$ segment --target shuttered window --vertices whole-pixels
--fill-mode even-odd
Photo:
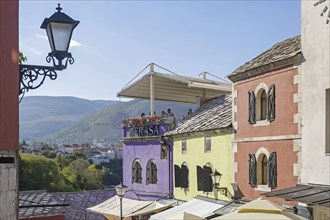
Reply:
[[[149,160],[147,166],[147,174],[146,172],[147,179],[146,183],[149,184],[157,184],[157,167],[155,161],[151,160]]]
[[[261,94],[260,101],[260,107],[259,112],[260,110],[259,116],[259,120],[266,120],[267,118],[267,97],[266,92],[264,89]]]
[[[249,161],[248,159],[249,165],[249,184],[253,187],[257,186],[256,185],[257,180],[256,175],[256,158],[254,154],[250,153],[249,156]]]
[[[249,103],[248,104],[249,114],[249,118],[248,120],[250,124],[255,124],[256,122],[256,110],[255,95],[253,91],[249,91],[248,94],[249,98],[248,96]]]
[[[139,159],[135,159],[137,160],[134,160],[132,167],[132,182],[135,183],[142,183],[142,167]]]
[[[276,85],[272,84],[269,89],[268,94],[267,100],[268,108],[268,120],[271,121],[275,120],[275,86]]]
[[[186,189],[189,188],[189,172],[188,167],[184,164],[182,164],[181,169],[181,177],[182,185],[181,187]]]
[[[276,152],[274,152],[270,154],[268,161],[268,166],[269,170],[268,177],[268,186],[272,188],[276,188],[277,186],[277,156]]]
[[[213,190],[213,183],[212,178],[210,174],[212,173],[212,168],[209,166],[203,166],[203,169],[201,166],[197,166],[197,190],[199,191],[208,192],[212,192]]]
[[[197,167],[197,190],[200,191],[204,191],[204,171],[202,167],[198,166]]]
[[[212,192],[212,187],[213,189],[212,184],[213,186],[212,177],[209,175],[213,172],[212,171],[211,167],[205,166],[203,166],[204,172],[204,192]]]
[[[260,160],[261,165],[260,163],[261,169],[261,177],[260,184],[262,185],[266,185],[268,180],[267,178],[268,172],[268,163],[266,155],[263,154],[262,157],[261,162]],[[259,185],[259,180],[258,183]]]
[[[181,169],[178,165],[174,165],[175,180],[174,178],[175,182],[175,187],[180,187],[182,186],[181,179]]]

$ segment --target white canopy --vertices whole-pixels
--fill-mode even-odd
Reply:
[[[214,215],[214,211],[224,206],[223,204],[220,204],[207,201],[196,198],[193,199],[181,205],[174,207],[170,209],[151,216],[150,220],[163,220],[170,219],[174,217],[184,213],[184,212],[197,216],[201,218],[205,218],[205,219],[210,216]]]
[[[163,205],[155,201],[142,201],[131,199],[123,198],[122,201],[122,205],[123,217],[125,218],[130,216],[134,216],[138,215],[147,214],[150,212],[155,212],[158,210],[162,210],[168,207],[170,205]],[[95,206],[85,209],[89,211],[101,214],[105,216],[109,219],[111,218],[115,219],[120,217],[120,197],[116,195],[116,196],[113,197]]]
[[[205,99],[205,100],[220,96],[231,92],[231,84],[227,83],[223,83],[206,79],[205,73],[203,78],[187,77],[172,73],[172,74],[159,73],[154,71],[154,63],[148,65],[150,68],[150,72],[134,82],[127,84],[121,91],[117,93],[117,97],[146,99],[150,100],[150,110],[152,114],[154,111],[154,100],[188,103],[196,103],[198,98]]]

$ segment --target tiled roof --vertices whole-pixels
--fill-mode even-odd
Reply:
[[[165,136],[176,135],[186,133],[197,132],[227,128],[231,126],[232,120],[232,113],[231,109],[232,101],[230,95],[224,95],[219,97],[211,99],[195,111],[179,125],[173,130],[166,133]]]
[[[293,37],[285,40],[276,44],[272,47],[266,51],[262,53],[250,61],[242,65],[234,71],[227,77],[231,79],[236,77],[234,77],[234,76],[262,66],[264,66],[275,62],[293,57],[296,55],[301,52],[301,39],[300,35]]]
[[[95,190],[76,192],[68,192],[48,193],[45,191],[21,191],[19,194],[19,217],[47,216],[64,213],[65,219],[76,220],[84,219],[89,220],[105,220],[105,218],[100,214],[85,211],[86,208],[94,206],[101,203],[115,195],[113,188],[108,190]]]
[[[47,216],[56,215],[64,213],[62,209],[64,204],[63,201],[62,201],[55,197],[51,194],[41,190],[42,191],[23,191],[19,192],[19,216],[20,218],[24,217],[41,216]]]
[[[72,192],[54,193],[57,197],[61,199],[66,203],[71,205],[65,208],[65,219],[76,220],[84,219],[89,220],[105,220],[103,215],[86,211],[85,210],[90,207],[97,205],[109,199],[115,195],[114,189],[107,190],[95,190],[76,192]]]

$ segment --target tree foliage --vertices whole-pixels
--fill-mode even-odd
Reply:
[[[20,190],[36,190],[59,191],[70,191],[87,190],[103,188],[102,179],[102,171],[98,170],[95,165],[91,165],[88,161],[81,159],[72,160],[72,158],[61,156],[59,156],[53,159],[42,156],[27,154],[20,154]],[[44,154],[47,154],[47,149],[44,149]]]

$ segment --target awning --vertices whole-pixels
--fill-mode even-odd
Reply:
[[[254,200],[239,207],[234,211],[230,213],[224,215],[213,219],[211,220],[227,220],[231,219],[242,220],[250,220],[248,219],[255,220],[263,220],[267,219],[276,220],[307,220],[306,218],[296,215],[288,211],[283,207],[267,200],[259,199],[261,200]]]
[[[214,211],[217,210],[222,207],[228,202],[221,202],[223,203],[217,202],[212,202],[204,200],[197,198],[195,198],[181,205],[174,207],[170,209],[151,216],[149,220],[164,220],[174,218],[172,217],[180,215],[185,212],[205,219],[210,216],[214,215]]]
[[[318,205],[328,207],[330,207],[330,186],[312,185],[296,185],[298,186],[278,190],[262,194],[263,195],[269,197],[278,197],[291,201],[295,201],[303,203],[310,205]]]
[[[169,205],[164,205],[160,204],[155,201],[142,201],[124,198],[122,200],[122,205],[123,217],[126,218],[126,217],[139,215],[146,214],[153,212],[161,211],[162,210],[169,207]],[[108,200],[95,206],[85,209],[89,211],[101,214],[105,216],[109,219],[115,219],[120,217],[120,200],[119,196],[116,195]]]
[[[131,98],[138,98],[151,100],[153,95],[153,100],[169,101],[187,103],[196,103],[196,97],[204,97],[207,99],[209,99],[223,95],[231,92],[231,86],[230,84],[218,82],[210,80],[169,74],[154,72],[149,72],[140,79],[125,87],[119,92],[117,94],[118,97]]]
[[[152,213],[157,213],[167,209],[172,206],[170,205],[172,204],[167,204],[165,205],[160,203],[156,201],[154,201],[149,205],[142,209],[130,215],[131,216],[137,216],[144,215]]]

